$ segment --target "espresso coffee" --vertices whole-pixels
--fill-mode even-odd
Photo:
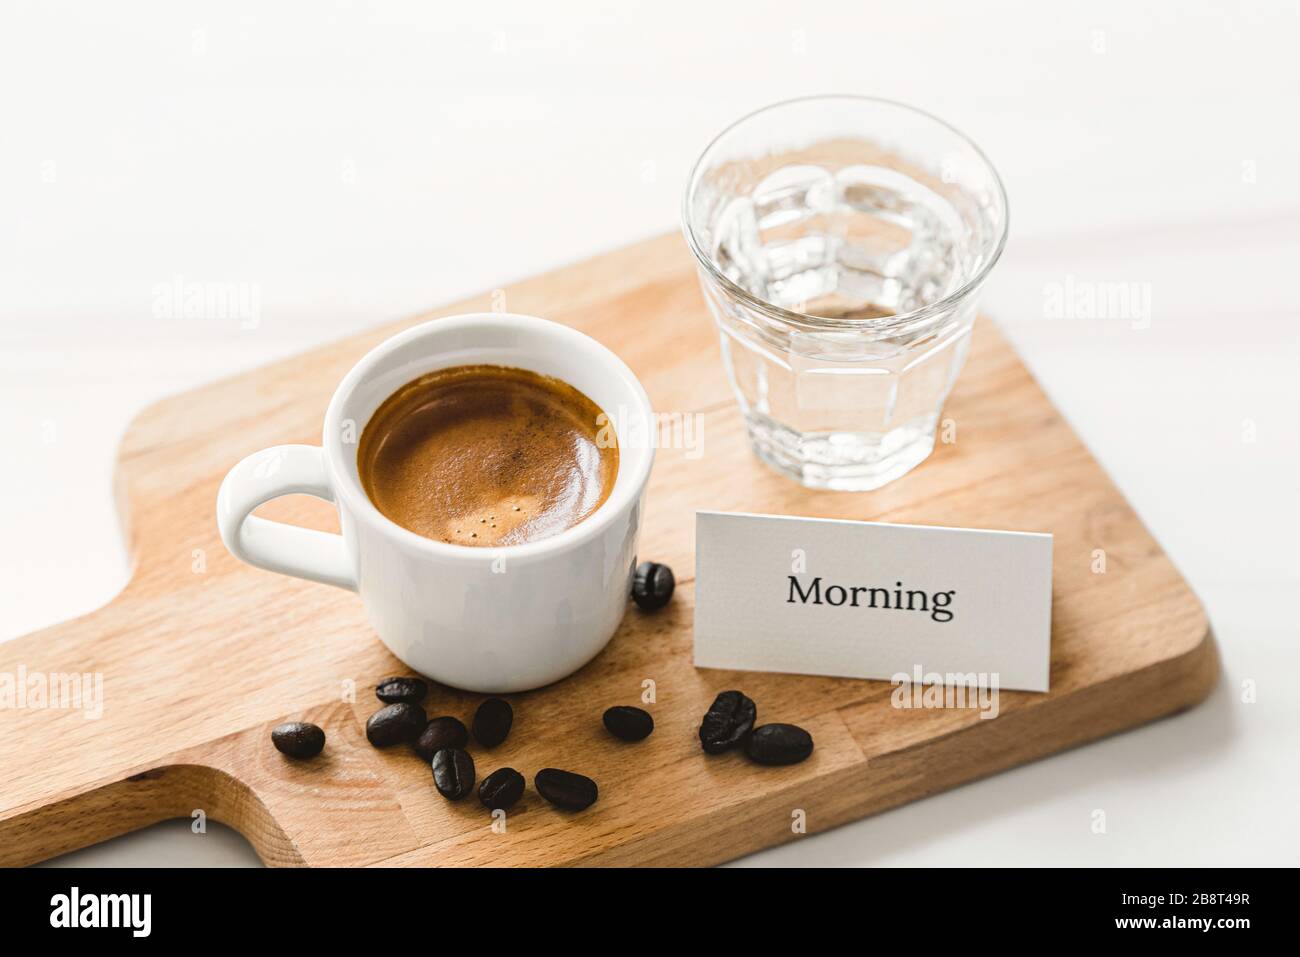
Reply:
[[[469,365],[435,371],[403,386],[379,407],[363,430],[357,460],[361,482],[373,504],[389,519],[417,534],[446,543],[478,547],[515,545],[556,536],[591,515],[610,496],[620,461],[614,428],[593,400],[566,382],[527,370],[493,365]]]

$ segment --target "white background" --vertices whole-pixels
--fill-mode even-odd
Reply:
[[[1222,649],[1226,676],[1215,695],[1196,711],[748,859],[759,864],[1295,864],[1300,855],[1297,772],[1297,524],[1300,211],[1300,14],[1284,3],[803,3],[491,4],[282,3],[10,3],[0,13],[0,405],[6,433],[0,479],[0,638],[10,638],[101,606],[123,585],[128,571],[109,490],[114,448],[130,416],[150,401],[384,321],[673,228],[687,166],[717,129],[762,103],[813,92],[857,92],[896,98],[936,112],[976,138],[1002,172],[1012,201],[1012,242],[987,291],[986,306],[1205,601]],[[255,863],[243,838],[218,827],[199,837],[174,822],[69,857],[66,863]],[[154,319],[153,288],[176,279],[257,284],[261,324]],[[1045,318],[1046,291],[1067,280],[1149,283],[1151,325]],[[1106,811],[1107,834],[1092,833],[1096,809]],[[1257,702],[1242,703],[1245,681],[1256,682]]]

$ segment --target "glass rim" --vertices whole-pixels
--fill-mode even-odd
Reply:
[[[814,94],[774,102],[746,113],[725,127],[709,141],[692,166],[682,200],[682,227],[687,243],[698,262],[726,291],[767,315],[791,325],[823,331],[841,331],[855,329],[886,330],[922,322],[953,309],[958,303],[979,288],[1002,255],[1009,235],[1010,211],[1006,190],[999,173],[982,149],[968,136],[946,121],[925,110],[892,99],[856,94]],[[705,160],[713,149],[729,134],[745,123],[765,113],[792,105],[832,100],[851,101],[894,107],[929,120],[951,133],[973,150],[990,174],[1001,202],[1004,217],[1000,233],[989,257],[980,270],[955,291],[935,302],[908,312],[883,317],[852,319],[826,317],[792,311],[758,297],[733,281],[721,272],[699,242],[691,215],[691,205]]]

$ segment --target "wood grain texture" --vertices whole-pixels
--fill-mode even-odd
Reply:
[[[343,373],[370,347],[415,320],[389,325],[155,404],[131,424],[120,449],[117,488],[134,557],[132,580],[115,600],[91,615],[0,645],[0,673],[99,673],[104,681],[103,716],[96,721],[73,709],[0,709],[0,864],[27,864],[197,809],[242,831],[267,863],[289,865],[431,865],[708,864],[790,840],[792,809],[803,809],[814,832],[1172,713],[1202,700],[1218,677],[1218,658],[1202,608],[1174,567],[990,322],[978,325],[970,359],[944,414],[956,421],[959,435],[906,478],[874,493],[808,492],[753,459],[721,371],[715,336],[684,244],[673,234],[507,287],[508,308],[576,325],[620,354],[641,377],[657,410],[704,413],[703,456],[662,449],[651,481],[641,555],[672,564],[680,583],[672,605],[652,616],[632,608],[610,646],[581,672],[544,690],[511,696],[518,717],[511,738],[496,750],[475,750],[480,776],[504,764],[523,770],[531,786],[499,834],[477,801],[448,804],[433,789],[429,770],[410,751],[374,751],[362,734],[378,678],[405,671],[369,629],[355,594],[254,570],[227,555],[214,526],[214,496],[227,468],[249,452],[281,442],[317,443],[326,402]],[[1054,537],[1052,692],[1003,692],[998,718],[982,720],[974,710],[895,710],[887,682],[698,670],[691,663],[694,510],[714,509],[1053,532]],[[757,768],[735,754],[706,758],[694,737],[700,716],[717,691],[740,686],[759,702],[761,718],[804,724],[818,743],[812,759],[792,768]],[[532,773],[544,766],[570,767],[598,779],[602,798],[582,815],[548,807],[531,788]],[[645,679],[656,682],[655,734],[636,746],[612,740],[599,721],[606,706],[638,702]],[[269,728],[292,717],[316,721],[328,732],[326,751],[316,762],[293,763],[271,748]],[[326,529],[338,527],[330,505],[295,496],[268,505],[260,514]],[[479,697],[435,686],[427,709],[468,719]],[[441,308],[433,316],[488,309],[487,296]],[[1092,573],[1093,550],[1106,550],[1106,574]]]

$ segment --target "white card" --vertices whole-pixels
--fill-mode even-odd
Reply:
[[[1043,534],[712,512],[697,512],[694,650],[696,667],[886,679],[901,675],[945,676],[944,683],[970,683],[973,674],[980,685],[1034,691],[1049,690],[1052,535]]]

